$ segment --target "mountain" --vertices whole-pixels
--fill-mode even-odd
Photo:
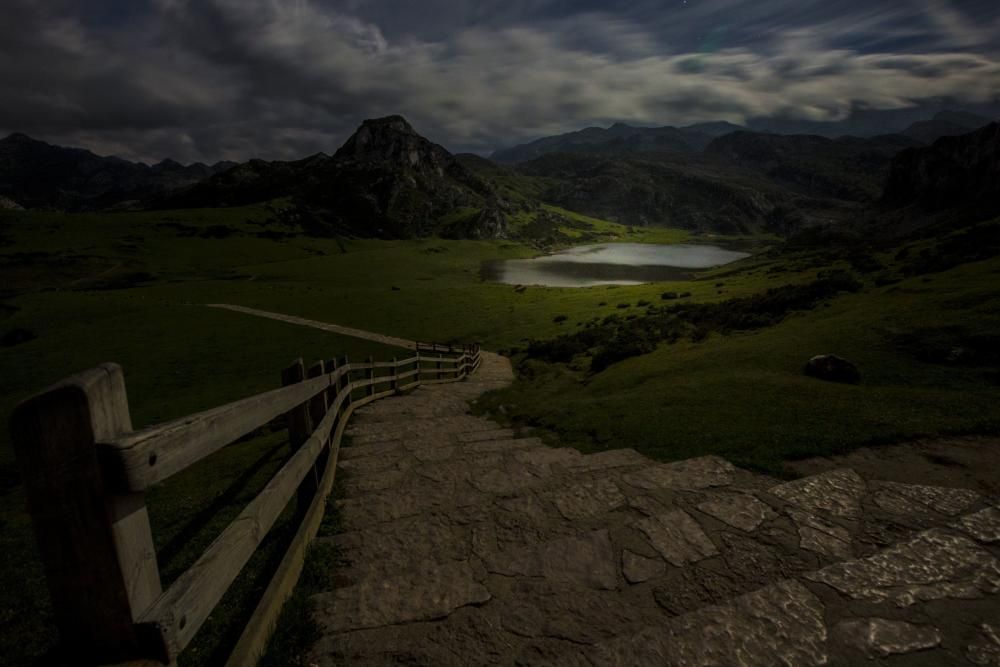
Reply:
[[[738,131],[746,130],[747,128],[743,126],[723,121],[717,121],[713,122],[703,122],[679,128],[684,131],[706,135],[714,138],[723,135]]]
[[[659,153],[674,155],[696,155],[716,137],[731,131],[743,129],[739,126],[723,122],[703,123],[681,128],[669,126],[659,127],[634,127],[621,123],[617,123],[607,128],[590,127],[574,132],[539,139],[529,143],[495,151],[490,159],[502,164],[514,164],[526,162],[549,154],[560,153],[622,157],[644,154]]]
[[[321,153],[299,161],[274,163],[255,159],[153,202],[158,207],[242,205],[290,196],[300,208],[300,214],[310,216],[314,231],[394,238],[417,237],[438,234],[466,237],[501,237],[505,235],[505,214],[511,205],[499,195],[494,185],[469,169],[444,148],[419,135],[401,115],[364,121],[357,131],[331,157]],[[478,209],[484,212],[481,220],[467,218],[449,228],[447,219],[458,209]]]
[[[917,140],[901,135],[888,135],[869,138],[847,137],[832,139],[816,135],[782,135],[743,131],[728,134],[715,139],[705,148],[704,157],[721,165],[737,166],[760,173],[775,184],[805,195],[851,201],[875,201],[881,194],[884,175],[893,156],[899,151],[920,144]]]
[[[766,230],[776,231],[798,225],[789,194],[755,175],[689,159],[679,159],[674,161],[567,154],[548,155],[518,166],[518,171],[525,175],[545,179],[551,184],[539,195],[542,200],[579,212],[631,225],[661,225],[709,232],[744,233]]]
[[[73,210],[102,208],[127,200],[136,200],[196,182],[231,167],[233,163],[221,163],[211,166],[198,163],[186,167],[168,159],[153,166],[131,162],[114,157],[102,157],[83,149],[54,146],[16,132],[0,141],[0,196],[8,197],[26,208],[53,208]]]
[[[358,231],[393,237],[425,236],[437,231],[437,222],[456,209],[464,207],[482,208],[496,199],[496,193],[490,184],[467,169],[448,151],[418,134],[401,115],[366,121],[319,171],[321,178],[303,193],[310,202],[328,210],[341,225]]]
[[[565,153],[625,157],[642,154],[697,155],[715,139],[734,132],[749,131],[766,134],[818,136],[833,139],[851,136],[869,138],[887,135],[904,134],[919,143],[930,143],[940,137],[968,132],[987,124],[1000,114],[1000,101],[976,106],[977,113],[949,109],[941,103],[890,110],[857,109],[840,121],[816,121],[791,118],[773,117],[752,119],[744,126],[722,121],[697,123],[681,127],[638,127],[617,123],[607,128],[591,127],[573,132],[540,138],[532,142],[494,151],[490,159],[502,164],[519,164],[553,153]]]
[[[933,214],[948,210],[961,211],[964,218],[983,219],[1000,214],[1000,123],[993,123],[972,133],[938,139],[932,146],[903,150],[891,161],[881,202],[888,208],[907,208],[911,214]]]
[[[932,143],[941,137],[965,134],[985,126],[991,122],[991,118],[965,112],[944,111],[935,115],[932,119],[916,122],[900,133],[928,144]]]

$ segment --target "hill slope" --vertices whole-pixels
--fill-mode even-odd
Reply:
[[[526,175],[547,178],[552,183],[541,195],[541,199],[572,210],[625,224],[639,226],[654,225],[724,233],[744,233],[778,229],[784,224],[781,205],[790,203],[788,195],[765,181],[748,174],[688,160],[667,161],[659,159],[621,158],[561,154],[549,155],[519,166],[517,170]]]
[[[889,207],[909,207],[919,213],[934,213],[951,209],[959,209],[974,217],[981,219],[1000,214],[1000,123],[993,123],[974,132],[958,136],[941,138],[931,146],[902,151],[892,161],[889,167],[882,203]]]
[[[552,154],[561,153],[622,157],[653,153],[664,153],[672,155],[697,155],[713,138],[726,133],[743,129],[739,126],[723,122],[711,122],[680,128],[670,126],[658,127],[634,127],[619,122],[607,128],[592,127],[577,131],[539,139],[529,143],[495,151],[490,159],[502,164],[518,164]]]

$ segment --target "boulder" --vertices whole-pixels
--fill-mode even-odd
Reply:
[[[24,210],[23,207],[13,200],[9,198],[4,196],[0,196],[0,210]]]
[[[858,384],[861,380],[861,373],[855,364],[841,357],[831,354],[813,356],[806,364],[803,372],[808,376],[828,381],[852,384]]]

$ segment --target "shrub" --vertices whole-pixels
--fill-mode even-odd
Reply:
[[[553,318],[553,322],[558,324],[564,322],[568,319],[568,316],[563,314],[559,314],[561,315],[558,315]]]
[[[678,298],[678,292],[669,291],[661,294],[661,300],[674,300]]]

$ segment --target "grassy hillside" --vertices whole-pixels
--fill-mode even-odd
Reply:
[[[869,257],[883,269],[866,277],[859,292],[821,300],[813,309],[790,312],[769,325],[754,321],[727,331],[709,330],[682,332],[676,343],[662,342],[652,352],[622,360],[595,374],[591,368],[595,348],[566,363],[548,363],[521,352],[519,381],[511,388],[491,396],[484,407],[500,407],[516,421],[541,426],[586,449],[632,447],[657,459],[678,459],[708,453],[719,454],[739,464],[781,474],[783,460],[843,452],[862,446],[953,433],[995,432],[1000,426],[1000,310],[1000,257],[950,266],[926,261],[930,248],[949,248],[953,236],[931,247],[922,239],[899,253]],[[807,266],[821,260],[814,255],[748,259],[739,270],[718,269],[715,284],[728,293],[758,282],[761,272],[785,276],[785,280],[810,281],[818,270]],[[857,386],[829,383],[806,377],[801,368],[812,355],[834,352],[857,363],[865,379]],[[829,257],[829,269],[848,269],[850,264]],[[735,311],[739,303],[730,300],[720,311]]]

